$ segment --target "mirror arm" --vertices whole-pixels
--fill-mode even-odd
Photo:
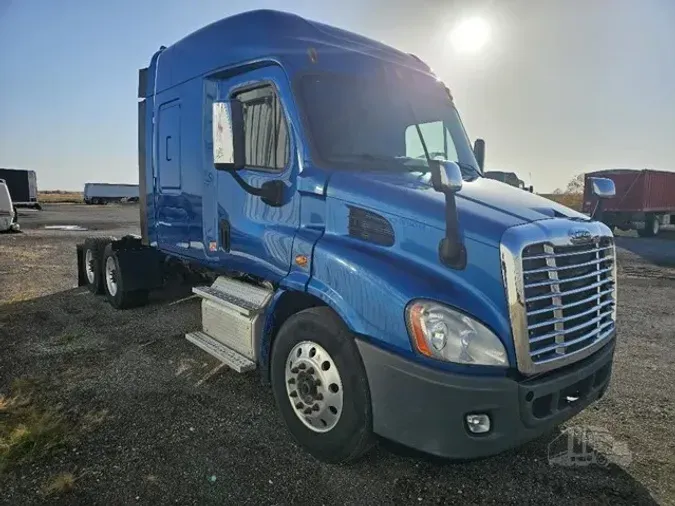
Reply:
[[[465,268],[467,259],[466,250],[459,235],[459,226],[455,194],[450,191],[444,191],[445,199],[445,212],[446,230],[445,237],[439,242],[439,257],[442,263],[449,267],[460,270]]]
[[[250,185],[235,171],[229,171],[232,176],[242,189],[248,193],[255,196],[262,197],[263,193],[262,188],[257,188]]]
[[[278,180],[267,181],[259,188],[253,186],[249,184],[235,171],[229,171],[232,176],[244,191],[254,196],[260,197],[263,201],[265,203],[271,206],[276,207],[283,205],[283,198],[285,186],[283,182]]]
[[[597,199],[595,207],[592,213],[591,214],[591,219],[597,221],[602,221],[602,216],[603,212],[602,207],[602,202],[603,198],[597,197]]]

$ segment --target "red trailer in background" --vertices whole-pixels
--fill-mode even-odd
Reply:
[[[650,237],[658,235],[661,229],[675,223],[675,172],[651,170],[611,169],[586,174],[584,188],[583,211],[589,213],[593,212],[597,204],[597,199],[592,195],[589,177],[600,177],[612,179],[615,183],[616,193],[614,197],[602,200],[602,221],[611,227],[617,227],[623,230],[636,229],[641,237]]]

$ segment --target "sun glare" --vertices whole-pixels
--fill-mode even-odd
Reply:
[[[483,18],[473,17],[465,20],[461,22],[450,31],[449,36],[449,41],[454,49],[458,52],[465,53],[475,53],[481,50],[486,44],[490,37],[490,26]]]

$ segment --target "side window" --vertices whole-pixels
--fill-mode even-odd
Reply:
[[[287,165],[289,154],[289,140],[286,120],[279,100],[272,86],[267,85],[238,93],[233,96],[242,103],[243,107],[245,135],[246,166],[275,170],[282,170]]]
[[[458,161],[458,156],[452,138],[450,134],[445,127],[442,121],[425,123],[419,125],[419,126],[431,158],[441,158],[451,161]],[[425,156],[423,147],[415,125],[411,125],[405,130],[406,156],[412,158],[424,158]]]

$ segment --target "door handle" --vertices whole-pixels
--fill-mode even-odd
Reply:
[[[171,157],[169,155],[169,141],[171,138],[171,136],[167,136],[165,140],[165,155],[166,161],[171,161]]]
[[[229,252],[230,250],[230,222],[226,219],[221,219],[219,225],[220,239],[221,247],[224,251]]]

